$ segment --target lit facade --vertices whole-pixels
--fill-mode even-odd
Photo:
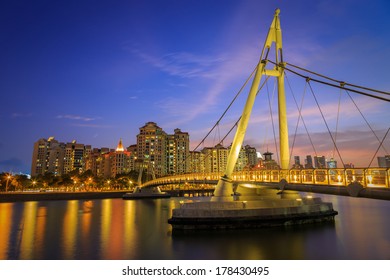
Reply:
[[[168,137],[173,139],[173,145],[174,149],[173,158],[173,162],[174,166],[173,169],[176,174],[179,174],[188,173],[190,169],[189,156],[189,135],[187,132],[183,132],[179,129],[175,129],[173,135],[169,135]]]
[[[66,143],[59,142],[52,137],[45,139],[40,139],[36,142],[34,144],[32,161],[31,176],[43,175],[48,172],[58,176],[69,173],[75,169],[82,173],[85,169],[85,159],[89,157],[92,151],[91,146],[77,143],[74,141],[70,143]]]
[[[247,160],[247,165],[248,163],[249,168],[252,168],[256,166],[259,162],[259,160],[256,148],[252,147],[249,145],[245,145],[245,147],[244,148]]]
[[[34,146],[31,176],[42,175],[46,172],[50,172],[56,175],[63,175],[75,170],[82,172],[90,170],[95,177],[110,178],[120,174],[128,173],[133,170],[141,171],[150,178],[178,174],[183,174],[195,172],[222,172],[226,169],[227,161],[230,149],[220,145],[205,148],[201,151],[190,151],[190,145],[189,134],[177,128],[173,134],[168,134],[154,122],[148,122],[140,128],[137,137],[137,144],[131,145],[125,149],[121,139],[116,149],[102,148],[96,148],[73,141],[69,143],[60,143],[52,137],[48,139],[39,139]],[[247,145],[240,150],[234,171],[240,171],[252,168],[259,162],[256,149]]]
[[[189,172],[192,173],[204,173],[205,171],[205,154],[199,151],[190,151],[189,153],[190,161],[189,159],[190,168]]]
[[[125,174],[130,172],[130,157],[131,153],[123,148],[122,140],[120,140],[116,149],[115,152],[111,152],[109,157],[110,165],[110,176],[108,177],[115,177],[119,174]]]
[[[217,145],[213,147],[206,147],[202,149],[202,153],[204,154],[204,166],[205,172],[223,172],[226,168],[227,160],[229,152],[229,149],[224,147],[220,144]]]
[[[48,172],[58,175],[63,175],[64,148],[65,144],[61,143],[54,139],[54,137],[51,137],[47,139],[40,139],[34,143],[31,172],[31,176],[43,175]]]
[[[149,122],[139,129],[139,133],[137,136],[137,148],[138,160],[142,161],[147,168],[147,172],[154,175],[159,177],[167,174],[167,168],[166,147],[167,135],[155,122]]]

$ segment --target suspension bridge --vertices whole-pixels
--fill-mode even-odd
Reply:
[[[202,172],[172,175],[154,179],[144,183],[136,189],[134,193],[160,193],[159,188],[165,188],[170,185],[211,185],[215,186],[214,194],[211,200],[215,202],[231,201],[233,197],[239,193],[238,188],[260,188],[269,187],[281,190],[293,190],[339,194],[345,195],[374,197],[371,190],[390,190],[390,168],[371,167],[379,151],[384,151],[386,155],[390,154],[386,149],[384,143],[389,134],[390,126],[383,136],[378,134],[370,124],[355,100],[354,96],[358,95],[367,98],[378,100],[387,104],[390,100],[388,92],[357,85],[329,77],[290,63],[285,61],[283,56],[282,37],[279,15],[280,11],[276,10],[272,23],[269,29],[259,61],[251,75],[215,124],[194,150],[198,149],[219,125],[237,98],[252,78],[252,83],[241,115],[222,139],[220,143],[224,141],[232,131],[236,130],[227,161],[225,170],[217,172]],[[337,142],[337,122],[335,131],[331,131],[329,122],[325,117],[324,110],[320,105],[318,95],[314,89],[314,84],[319,84],[337,90],[349,99],[374,137],[377,147],[373,154],[368,167],[360,168],[347,167],[343,159],[342,153]],[[239,171],[234,171],[245,136],[256,97],[263,91],[268,88],[268,81],[273,76],[276,80],[278,107],[278,138],[274,142],[280,145],[276,148],[279,165],[272,169],[258,169]],[[308,129],[308,121],[304,119],[303,110],[303,103],[304,97],[307,93],[311,95],[326,128],[329,139],[323,141],[330,141],[333,147],[333,154],[342,164],[344,168],[290,168],[292,155],[299,125],[303,126],[313,150],[317,156],[316,148]],[[298,117],[293,138],[289,139],[287,107],[285,89],[286,83],[292,92],[289,80],[290,75],[302,80],[305,84],[301,104],[298,104],[297,98],[293,95]],[[337,117],[338,122],[341,107],[339,98]],[[386,197],[390,199],[389,192],[384,192]],[[273,124],[272,111],[270,107],[270,112]],[[270,95],[268,91],[268,100],[270,104]],[[276,139],[275,129],[273,135]],[[274,59],[269,58],[273,55]]]

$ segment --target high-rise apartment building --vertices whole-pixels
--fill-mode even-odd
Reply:
[[[259,159],[257,153],[256,148],[252,147],[249,145],[245,145],[244,149],[246,154],[247,162],[247,163],[250,169],[251,168],[255,167],[259,162]]]
[[[155,122],[149,122],[140,128],[140,132],[137,136],[137,160],[143,162],[143,166],[147,169],[149,173],[153,173],[157,177],[169,174],[181,174],[189,172],[190,168],[189,157],[189,135],[187,132],[183,132],[179,129],[174,129],[174,134],[170,135],[165,132]]]
[[[204,154],[204,158],[205,172],[224,172],[226,168],[228,155],[229,153],[229,149],[224,147],[220,144],[217,145],[213,147],[207,147],[203,148],[201,152]]]
[[[51,137],[47,139],[40,139],[34,143],[31,172],[31,176],[44,175],[47,171],[56,175],[63,175],[64,148],[65,144],[61,143],[54,139],[54,137]]]
[[[104,159],[105,159],[104,155],[110,153],[110,151],[114,151],[107,148],[93,148],[91,152],[85,159],[85,170],[91,170],[93,175],[99,177],[104,177],[106,168],[105,169],[105,164],[107,164]]]
[[[174,146],[175,150],[174,157],[174,170],[176,174],[179,174],[188,173],[190,169],[189,156],[189,134],[186,132],[182,132],[180,129],[176,128],[173,135],[169,135],[169,137],[173,137]]]
[[[189,165],[190,163],[189,172],[192,173],[204,173],[205,171],[205,154],[199,151],[190,151],[189,154]]]
[[[124,149],[121,138],[120,140],[117,147],[115,151],[109,153],[108,157],[105,159],[109,161],[110,170],[109,174],[105,174],[105,177],[115,177],[119,174],[125,174],[130,172],[131,153],[128,151]]]
[[[94,176],[105,178],[114,177],[119,174],[128,173],[133,170],[142,171],[149,178],[178,174],[209,172],[225,172],[230,149],[219,144],[213,147],[208,147],[200,151],[189,151],[189,134],[177,128],[173,134],[168,134],[154,122],[148,122],[140,128],[137,137],[137,144],[131,145],[125,150],[121,138],[116,149],[102,148],[96,148],[73,141],[69,143],[60,143],[52,137],[48,139],[39,139],[34,146],[31,176],[42,175],[46,172],[50,172],[56,175],[63,175],[75,170],[82,172],[90,170]],[[239,171],[252,168],[257,165],[259,160],[255,148],[247,145],[240,150],[234,171]]]
[[[163,176],[167,174],[167,159],[166,154],[167,146],[167,134],[154,122],[147,122],[143,127],[139,128],[139,133],[137,136],[137,149],[138,159],[142,161],[146,167],[149,174],[154,174],[158,177]]]
[[[63,168],[63,173],[66,174],[74,170],[79,170],[77,171],[81,172],[85,171],[85,158],[88,158],[92,151],[91,145],[86,145],[79,143],[77,143],[74,139],[71,143],[67,143],[65,147],[65,154]]]
[[[75,140],[70,143],[61,143],[54,139],[54,136],[47,139],[40,139],[34,143],[32,162],[31,176],[43,175],[47,172],[49,172],[59,176],[70,172],[74,170],[81,172],[85,171],[85,158],[89,157],[92,151],[91,145],[77,144]]]

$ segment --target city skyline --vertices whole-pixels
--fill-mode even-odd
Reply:
[[[386,91],[390,89],[385,63],[390,57],[388,29],[390,20],[387,16],[390,6],[385,0],[368,3],[361,1],[303,1],[299,3],[285,3],[281,1],[267,1],[260,6],[259,1],[151,1],[118,3],[114,4],[107,1],[91,1],[59,3],[18,1],[0,4],[2,39],[0,86],[3,98],[3,107],[0,113],[2,137],[0,141],[0,172],[29,172],[33,145],[36,140],[52,136],[65,142],[76,141],[98,147],[116,147],[118,139],[122,139],[126,147],[134,143],[139,126],[153,120],[169,132],[178,127],[191,135],[191,151],[218,119],[256,64],[275,9],[280,8],[285,60],[323,74],[353,83]],[[368,129],[351,102],[343,96],[338,135],[341,153],[345,161],[367,166],[378,146],[377,141],[367,133]],[[258,151],[273,150],[272,130],[269,125],[268,100],[257,101],[259,109],[253,114],[244,145],[249,144],[256,147]],[[383,138],[389,126],[390,113],[388,103],[354,95],[355,100],[380,138]],[[313,102],[308,101],[302,115],[310,120],[308,125],[319,154],[326,156],[335,152],[332,145],[321,142],[328,133],[320,123],[321,119],[314,109]],[[338,106],[339,89],[326,89],[321,105],[333,130]],[[206,145],[210,146],[229,129],[242,111],[242,99],[232,110],[232,115],[221,125]],[[299,128],[292,155],[314,155],[303,130]],[[297,113],[290,112],[289,135],[294,136]],[[304,82],[290,80],[297,93],[303,91]],[[383,143],[390,152],[389,135]],[[382,156],[386,153],[381,148],[376,156]],[[273,82],[268,88],[272,94]],[[232,141],[227,138],[225,146]]]

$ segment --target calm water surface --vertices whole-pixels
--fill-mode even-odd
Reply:
[[[333,203],[334,208],[339,212],[334,223],[310,225],[294,227],[251,230],[206,232],[200,233],[172,234],[171,226],[167,222],[173,208],[177,207],[181,198],[154,200],[140,200],[136,201],[117,199],[27,202],[15,203],[0,203],[0,259],[44,260],[55,259],[67,260],[100,259],[108,260],[139,259],[176,259],[180,260],[199,259],[296,259],[300,260],[343,259],[390,259],[390,201],[313,194]]]

